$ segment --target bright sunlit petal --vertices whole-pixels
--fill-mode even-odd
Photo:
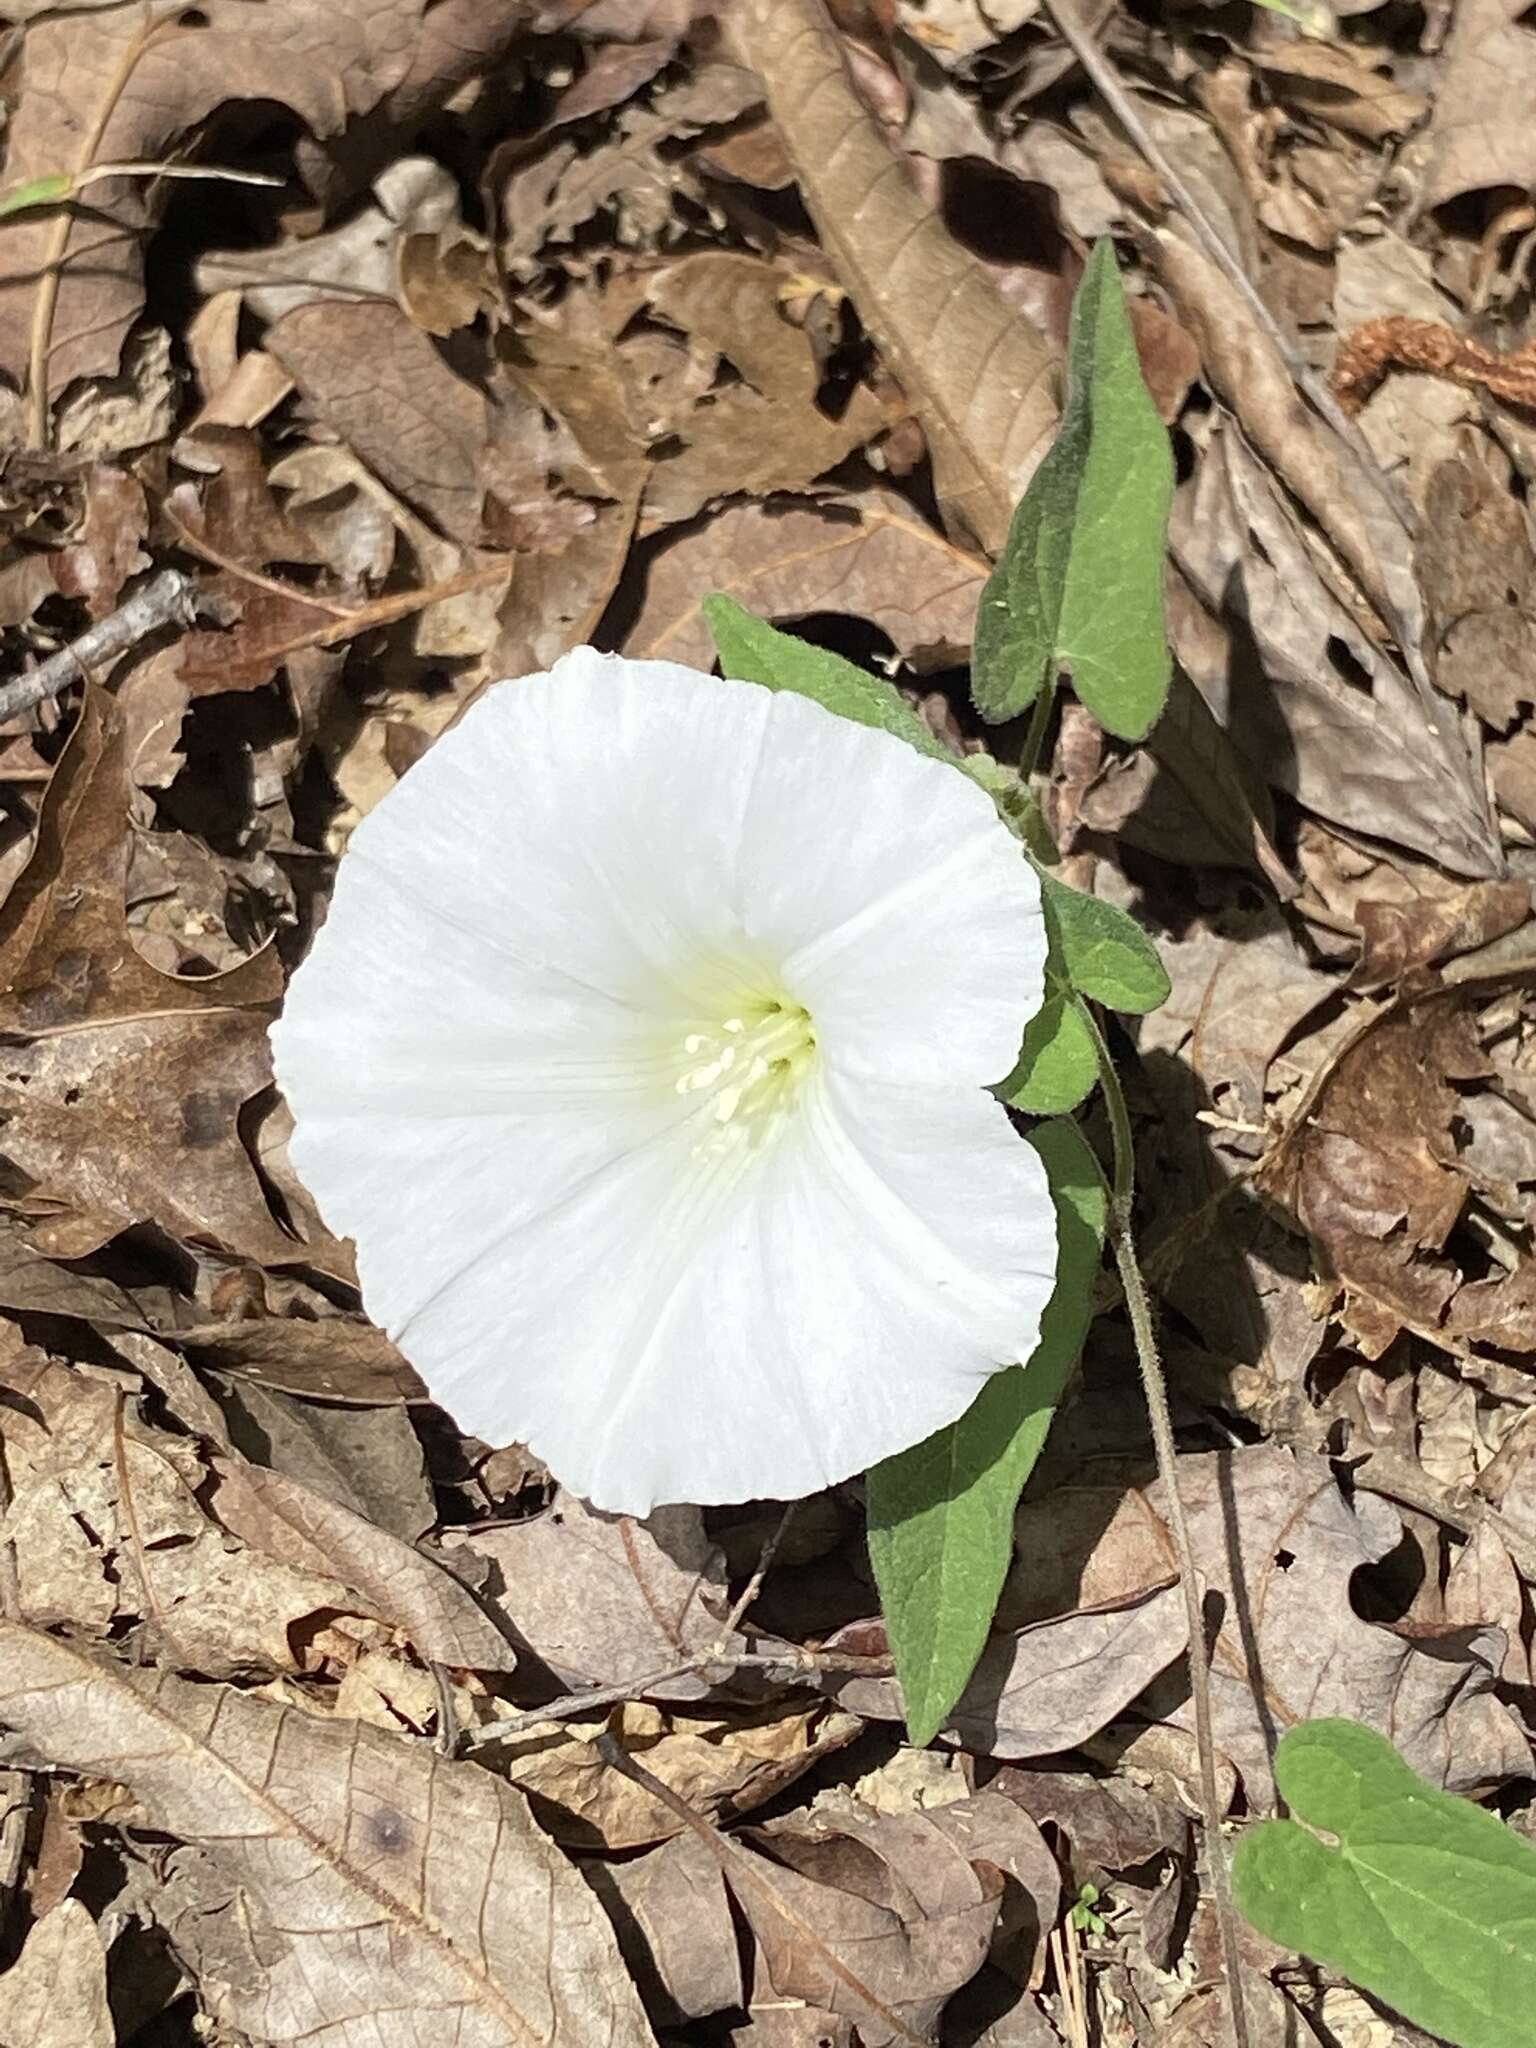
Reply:
[[[581,650],[546,675],[498,685],[477,703],[358,829],[340,868],[330,917],[295,980],[274,1039],[278,1073],[295,1113],[294,1159],[333,1227],[355,1236],[365,1303],[460,1422],[492,1441],[524,1440],[596,1506],[640,1513],[663,1501],[793,1496],[855,1472],[961,1414],[989,1372],[1030,1354],[1053,1279],[1054,1218],[1037,1162],[983,1086],[1012,1066],[1023,1020],[1038,1002],[1044,951],[1036,880],[984,794],[946,765],[789,694]]]

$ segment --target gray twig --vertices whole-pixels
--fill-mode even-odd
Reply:
[[[862,1677],[890,1675],[890,1658],[801,1649],[788,1645],[776,1652],[737,1652],[722,1642],[653,1672],[609,1686],[583,1689],[511,1717],[470,1730],[463,1739],[469,1747],[513,1739],[545,1723],[573,1718],[644,1697],[657,1687],[710,1666],[730,1671],[759,1671],[784,1684],[813,1684],[819,1675],[840,1670]]]
[[[32,670],[0,687],[0,726],[11,721],[131,649],[169,622],[189,626],[196,620],[199,602],[197,584],[182,571],[168,569],[154,576],[120,607],[88,628],[78,638]]]

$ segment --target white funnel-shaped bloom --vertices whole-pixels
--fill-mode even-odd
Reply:
[[[601,1508],[644,1515],[657,1503],[797,1496],[854,1473],[960,1416],[992,1370],[1029,1357],[1053,1282],[1056,1231],[1041,1166],[986,1088],[1008,1073],[1041,990],[1045,944],[1035,877],[983,792],[955,769],[795,695],[581,648],[543,674],[491,688],[361,824],[340,864],[331,910],[273,1031],[277,1072],[296,1118],[292,1157],[331,1226],[354,1237],[365,1304],[460,1423],[492,1442],[526,1442],[567,1486]]]

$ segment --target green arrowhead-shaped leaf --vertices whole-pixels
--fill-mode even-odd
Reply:
[[[995,1090],[1004,1103],[1031,1115],[1061,1115],[1077,1107],[1092,1091],[1098,1078],[1098,1054],[1095,1040],[1080,998],[1069,986],[1053,982],[1048,970],[1046,1001],[1025,1028],[1019,1060],[1011,1075]]]
[[[802,694],[851,721],[892,733],[924,753],[957,766],[961,763],[937,739],[896,688],[840,656],[789,635],[748,612],[730,597],[716,592],[702,599],[701,611],[713,635],[725,676]]]
[[[1040,1339],[1027,1366],[1008,1368],[989,1379],[966,1416],[909,1450],[872,1468],[867,1476],[869,1547],[893,1656],[904,1695],[910,1739],[918,1745],[931,1741],[960,1697],[981,1652],[1011,1558],[1014,1507],[1039,1454],[1087,1331],[1106,1218],[1105,1184],[1091,1152],[1073,1123],[1045,1123],[1030,1135],[1046,1167],[1056,1208],[1058,1243],[1057,1283],[1042,1319]]]
[[[1536,2038],[1536,1851],[1489,1811],[1427,1785],[1377,1732],[1347,1719],[1302,1723],[1281,1737],[1275,1756],[1275,1781],[1297,1819],[1263,1822],[1238,1844],[1233,1873],[1237,1903],[1251,1923],[1271,1939],[1337,1969],[1421,2027],[1463,2048],[1519,2048]],[[1324,1829],[1337,1841],[1325,1843],[1310,1828]]]
[[[1163,561],[1174,473],[1169,438],[1144,385],[1112,245],[1106,238],[1092,252],[1074,303],[1069,354],[1070,393],[1058,435],[1018,505],[1004,550],[984,589],[978,612],[972,667],[974,703],[993,723],[1017,716],[1065,667],[1079,696],[1107,731],[1128,739],[1144,738],[1163,708],[1171,674],[1163,611]]]
[[[1154,943],[1134,920],[1114,905],[1069,888],[1048,875],[1041,874],[1042,903],[1052,950],[1064,979],[1081,994],[1118,1011],[1142,1014],[1157,1008],[1169,997],[1171,983]]]

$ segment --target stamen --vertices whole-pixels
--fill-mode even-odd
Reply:
[[[816,1041],[810,1016],[799,1004],[776,998],[724,1019],[716,1028],[692,1031],[683,1039],[682,1052],[690,1062],[673,1083],[679,1095],[708,1095],[708,1128],[695,1151],[714,1154],[723,1147],[759,1147],[781,1121],[815,1057]]]

